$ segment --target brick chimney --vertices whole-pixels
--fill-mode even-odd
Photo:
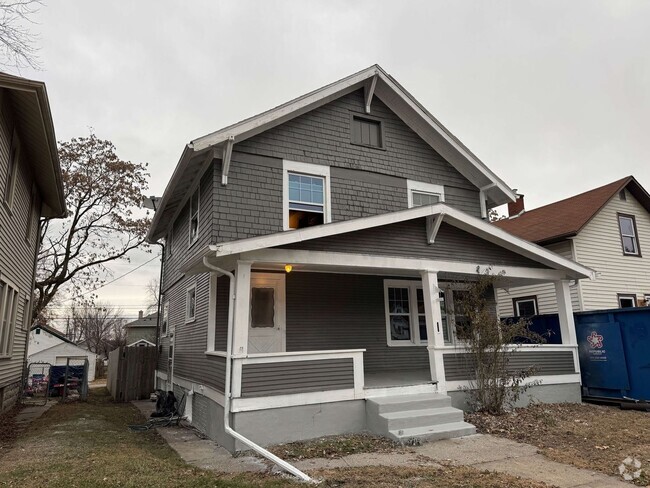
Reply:
[[[524,200],[524,195],[520,194],[517,194],[517,200],[514,202],[508,202],[508,214],[509,218],[517,216],[525,211]]]
[[[141,319],[139,320],[143,319],[143,311],[141,310],[138,312],[139,316],[138,318]]]

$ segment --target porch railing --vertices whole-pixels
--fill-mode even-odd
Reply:
[[[263,403],[268,406],[272,404],[282,405],[291,403],[299,398],[310,403],[363,398],[364,382],[363,354],[366,349],[353,349],[351,350],[335,350],[288,352],[260,354],[252,354],[233,358],[233,407],[240,409],[251,409],[256,403],[255,399],[264,398]]]

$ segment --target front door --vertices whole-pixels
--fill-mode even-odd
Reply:
[[[250,312],[249,327],[248,353],[252,354],[259,353],[285,352],[286,331],[285,314],[285,273],[252,273],[251,278]]]

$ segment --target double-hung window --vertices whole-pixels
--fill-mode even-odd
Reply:
[[[330,175],[329,166],[325,166],[288,161],[284,161],[284,188],[283,192],[284,208],[284,214],[283,218],[284,230],[296,229],[319,225],[330,222]]]
[[[189,244],[192,245],[198,239],[199,229],[199,218],[200,192],[200,188],[197,188],[190,199],[190,211],[189,234]]]
[[[420,206],[436,204],[434,203],[444,202],[444,187],[440,185],[415,181],[411,180],[407,180],[408,202],[409,208]]]
[[[384,280],[384,286],[388,345],[392,346],[409,345],[425,345],[427,341],[427,332],[423,289],[420,281],[396,280]]]
[[[7,281],[0,279],[0,357],[10,357],[12,352],[13,339],[17,314],[19,293],[17,288]]]
[[[627,215],[619,214],[618,217],[621,241],[624,255],[641,256],[638,239],[635,217],[632,215]]]

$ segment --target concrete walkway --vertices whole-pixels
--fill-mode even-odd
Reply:
[[[58,401],[50,399],[45,405],[31,405],[27,404],[17,415],[15,419],[17,431],[20,433],[24,431],[31,423],[42,415],[54,405]]]
[[[412,448],[412,452],[355,454],[339,458],[319,458],[297,461],[292,464],[305,472],[322,469],[350,468],[368,466],[416,466],[439,467],[444,464],[466,465],[479,469],[506,473],[511,475],[542,482],[561,488],[629,488],[633,486],[620,480],[594,471],[576,468],[570,465],[554,462],[539,454],[536,447],[493,436],[481,434],[459,438],[428,443]],[[250,471],[265,471],[270,468],[270,464],[257,458],[249,456],[234,457],[226,450],[211,440],[202,438],[192,429],[173,427],[165,427],[156,429],[186,463],[205,469],[231,473]],[[147,418],[153,410],[155,403],[148,401],[133,401]]]

